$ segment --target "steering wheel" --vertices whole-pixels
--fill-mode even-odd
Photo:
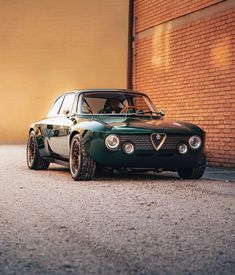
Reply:
[[[135,109],[136,107],[137,106],[133,106],[129,105],[131,106],[127,106],[123,108],[120,112],[120,113],[124,113],[126,111],[130,109]]]

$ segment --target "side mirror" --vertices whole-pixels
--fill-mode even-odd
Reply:
[[[159,113],[163,118],[165,116],[165,112],[162,108],[160,111],[159,109]]]
[[[67,117],[68,117],[68,116],[70,112],[71,111],[67,108],[64,108],[62,113]]]

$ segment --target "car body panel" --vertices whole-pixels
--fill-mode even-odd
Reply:
[[[197,134],[204,133],[201,129],[195,125],[188,123],[180,121],[174,121],[158,119],[154,118],[150,116],[148,118],[134,117],[128,116],[126,117],[102,115],[103,116],[92,116],[92,118],[87,117],[83,122],[82,128],[99,131],[104,131],[112,129],[112,131],[120,131],[130,133],[128,132],[139,133],[157,131],[162,131],[168,133],[187,134],[193,134],[191,133]],[[82,119],[78,117],[78,122]]]

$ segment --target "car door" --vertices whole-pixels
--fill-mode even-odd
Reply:
[[[40,151],[40,155],[44,157],[50,157],[52,153],[52,151],[50,148],[50,140],[53,135],[54,127],[54,123],[55,119],[58,115],[60,109],[64,99],[64,95],[61,95],[56,99],[51,107],[47,116],[45,119],[41,120],[35,125],[38,130],[39,133],[41,133],[40,139],[38,141],[38,147]]]
[[[68,117],[71,113],[75,98],[76,93],[72,92],[73,93],[68,93],[64,95],[63,101],[57,115],[53,117],[52,126],[52,130],[50,140],[49,142],[50,148],[55,157],[59,158],[60,159],[68,159],[69,155],[69,139],[71,126],[73,125],[73,121]],[[67,114],[65,114],[65,111],[67,111]]]

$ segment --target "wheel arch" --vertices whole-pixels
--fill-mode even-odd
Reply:
[[[71,142],[74,136],[78,134],[79,135],[82,137],[86,136],[84,135],[89,131],[87,130],[83,130],[82,133],[77,130],[74,130],[71,134],[69,140],[69,145],[71,145]]]
[[[69,139],[69,147],[71,144],[71,142],[74,136],[80,133],[76,130],[72,132]]]
[[[32,127],[30,127],[29,132],[30,134],[34,129]]]
[[[35,123],[34,123],[30,124],[30,125],[28,133],[30,134],[32,131],[36,131],[35,127],[36,129],[36,127]]]

